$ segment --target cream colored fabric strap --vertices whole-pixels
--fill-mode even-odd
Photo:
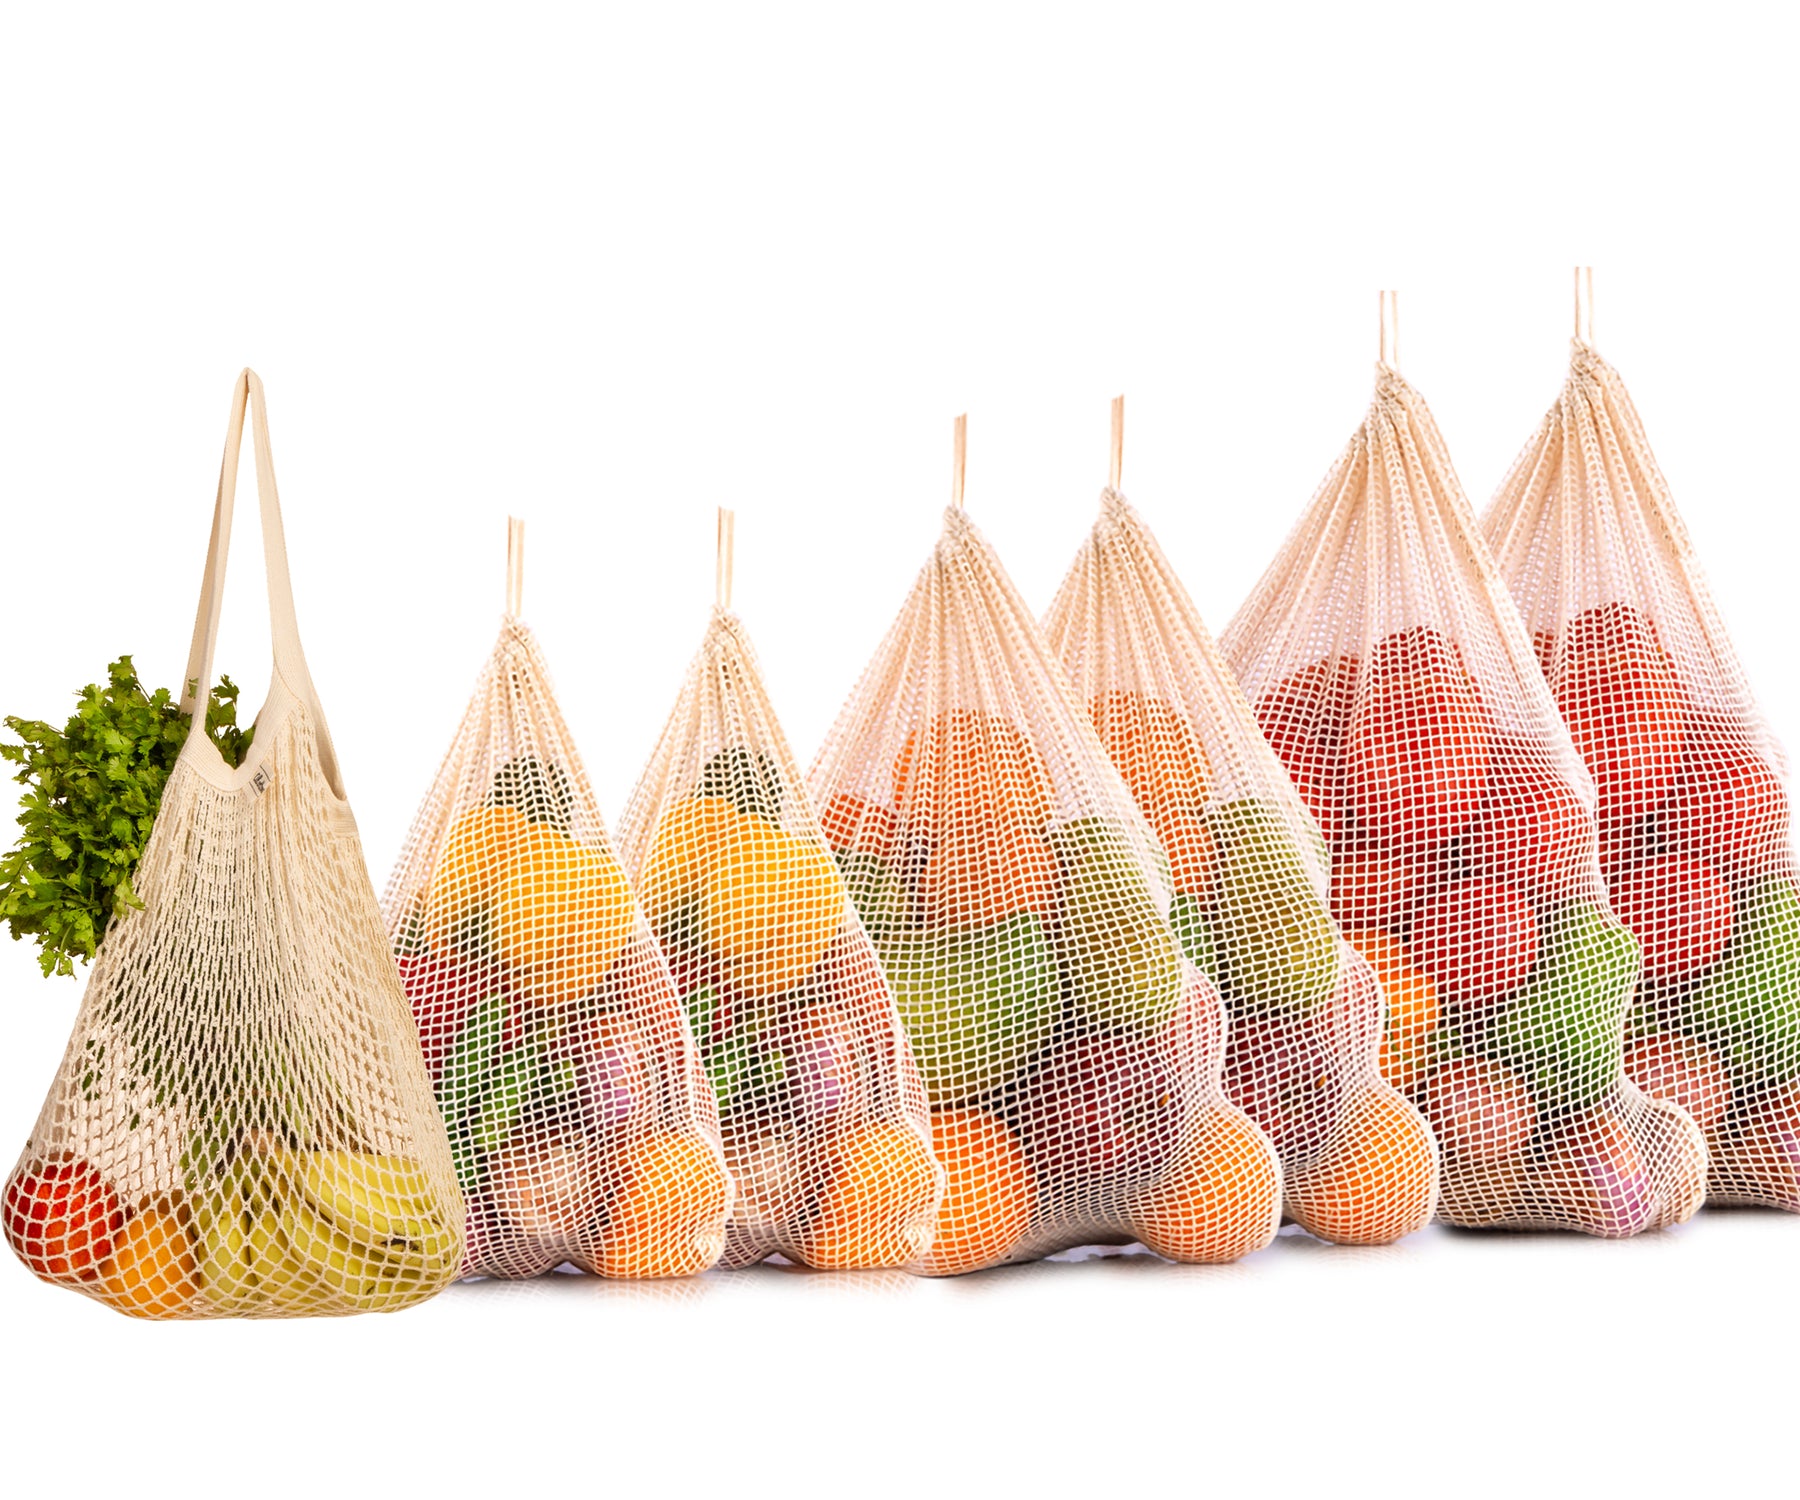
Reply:
[[[270,612],[272,649],[276,674],[312,711],[323,734],[323,716],[316,699],[299,638],[273,466],[262,382],[248,367],[238,378],[232,401],[206,566],[183,688],[183,708],[195,716],[190,734],[202,732],[222,607],[237,477],[246,413],[251,417]]]

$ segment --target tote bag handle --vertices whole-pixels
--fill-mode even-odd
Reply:
[[[304,657],[298,631],[270,442],[263,386],[255,372],[247,368],[239,375],[233,394],[205,570],[182,693],[182,707],[193,716],[189,735],[205,734],[204,713],[209,701],[213,662],[221,615],[240,455],[246,418],[250,417],[270,613],[274,675],[310,710],[328,780],[341,797],[329,736]]]

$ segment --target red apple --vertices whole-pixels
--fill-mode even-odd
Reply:
[[[1786,853],[1789,821],[1787,797],[1780,779],[1755,748],[1749,735],[1741,726],[1718,714],[1696,715],[1689,727],[1679,778],[1672,798],[1657,821],[1673,847],[1715,862],[1735,879],[1761,874]]]
[[[1650,1226],[1657,1212],[1655,1187],[1640,1150],[1617,1105],[1606,1103],[1562,1123],[1549,1143],[1533,1182],[1535,1194],[1554,1215],[1569,1218],[1577,1227],[1605,1238],[1625,1238]]]
[[[1421,1094],[1421,1105],[1444,1152],[1457,1159],[1491,1163],[1515,1157],[1524,1150],[1537,1126],[1536,1113],[1528,1087],[1516,1074],[1494,1062],[1478,1057],[1463,1057],[1443,1064],[1430,1075]]]
[[[1658,985],[1679,983],[1713,964],[1725,951],[1732,935],[1734,910],[1730,885],[1711,864],[1677,855],[1662,855],[1647,859],[1624,872],[1609,890],[1614,911],[1641,943],[1646,980]]]
[[[124,1228],[125,1212],[117,1193],[90,1163],[76,1157],[18,1170],[5,1188],[4,1215],[7,1239],[26,1266],[42,1279],[56,1281],[93,1280],[112,1251],[114,1239]]]
[[[1652,625],[1636,608],[1615,602],[1589,610],[1569,623],[1564,636],[1562,670],[1552,682],[1556,702],[1595,780],[1602,822],[1628,821],[1656,807],[1670,794],[1681,766],[1684,702],[1681,687]]]
[[[1737,1109],[1735,1125],[1719,1145],[1712,1181],[1712,1194],[1722,1202],[1757,1203],[1800,1213],[1800,1084],[1788,1084],[1750,1099]]]
[[[1716,1056],[1699,1041],[1676,1033],[1666,1032],[1631,1040],[1624,1051],[1625,1074],[1652,1098],[1669,1100],[1683,1107],[1709,1137],[1730,1106],[1733,1091],[1728,1073]]]
[[[402,959],[400,966],[404,986],[418,1029],[424,1059],[434,1083],[441,1082],[443,1069],[475,1003],[495,993],[507,991],[503,968],[497,962],[470,957],[454,952],[432,951]],[[509,1027],[516,1030],[515,1007],[508,1005]]]
[[[1176,1145],[1182,1104],[1149,1039],[1112,1032],[1074,1035],[1049,1050],[1037,1067],[1019,1133],[1040,1176],[1067,1189],[1090,1187],[1112,1178],[1112,1185],[1151,1180],[1167,1166]]]
[[[1528,901],[1518,889],[1489,880],[1463,879],[1437,885],[1426,893],[1415,912],[1410,944],[1416,964],[1434,979],[1441,997],[1450,1004],[1485,1005],[1507,998],[1522,985],[1535,961],[1539,944],[1538,927]]]
[[[1280,1009],[1245,1012],[1233,1018],[1224,1081],[1226,1095],[1265,1130],[1284,1161],[1297,1153],[1325,1143],[1351,1096],[1355,1072],[1352,1058],[1359,1062],[1367,1053],[1348,1054],[1331,1046],[1329,1039],[1302,1010]]]
[[[1359,850],[1338,857],[1333,861],[1331,900],[1334,916],[1346,930],[1365,931],[1375,929],[1397,932],[1404,930],[1424,888],[1427,876],[1426,866],[1419,860],[1398,860],[1387,854]]]
[[[1482,801],[1467,834],[1466,855],[1476,872],[1541,896],[1559,899],[1570,894],[1590,869],[1594,851],[1593,822],[1579,795],[1553,764],[1547,751],[1537,742],[1521,735],[1497,736]]]
[[[1440,632],[1421,627],[1384,638],[1372,657],[1368,689],[1353,715],[1347,745],[1348,800],[1360,826],[1383,844],[1411,851],[1441,843],[1460,833],[1478,806],[1487,778],[1491,751],[1490,721],[1458,652]]]
[[[1343,746],[1348,730],[1359,665],[1357,657],[1349,656],[1316,663],[1285,679],[1260,698],[1255,708],[1259,726],[1328,841],[1336,841],[1344,832]]]

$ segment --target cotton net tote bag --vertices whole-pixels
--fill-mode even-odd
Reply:
[[[1266,1135],[1222,1095],[1225,1011],[1215,986],[1184,959],[1168,920],[1172,895],[1166,862],[1042,635],[990,548],[957,504],[893,626],[840,715],[809,776],[812,794],[888,977],[923,1078],[946,1189],[931,1251],[914,1268],[933,1274],[964,1272],[1086,1244],[1140,1242],[1176,1260],[1230,1260],[1267,1243],[1279,1223],[1280,1169]]]
[[[1281,1154],[1287,1215],[1315,1235],[1344,1244],[1385,1244],[1428,1223],[1435,1206],[1438,1172],[1435,1143],[1418,1110],[1382,1073],[1410,1082],[1406,1050],[1383,1046],[1384,997],[1369,962],[1343,940],[1329,914],[1329,858],[1317,828],[1270,747],[1199,615],[1148,528],[1117,490],[1117,447],[1113,482],[1101,495],[1100,514],[1045,618],[1044,631],[1166,856],[1174,892],[1171,920],[1190,961],[1219,984],[1231,1010],[1225,1089],[1269,1134]],[[1121,436],[1122,404],[1115,402],[1115,446]]]
[[[726,1157],[738,1191],[726,1238],[725,1265],[744,1266],[774,1254],[818,1268],[840,1270],[903,1265],[925,1254],[933,1232],[944,1177],[933,1156],[923,1087],[873,947],[850,901],[767,693],[745,628],[730,608],[732,514],[721,511],[718,602],[657,745],[619,824],[620,851],[671,966],[718,1100]],[[854,879],[857,857],[846,855],[846,871]]]
[[[1432,1125],[1443,1155],[1440,1213],[1455,1225],[1566,1228],[1616,1238],[1690,1217],[1704,1192],[1705,1150],[1699,1129],[1679,1105],[1648,1098],[1622,1074],[1625,1025],[1639,979],[1639,947],[1609,907],[1598,861],[1593,787],[1559,715],[1424,401],[1395,371],[1386,337],[1369,415],[1221,643],[1268,737],[1332,847],[1334,912],[1352,942],[1372,960],[1389,999],[1389,1056]]]
[[[711,1093],[665,962],[630,890],[556,699],[538,641],[520,618],[524,526],[509,522],[507,609],[493,653],[480,673],[460,726],[412,825],[384,898],[388,927],[470,1211],[465,1276],[532,1277],[566,1264],[610,1277],[658,1277],[696,1274],[718,1260],[731,1196]]]
[[[1709,1200],[1800,1210],[1800,896],[1791,848],[1784,759],[1768,730],[1623,383],[1579,329],[1562,394],[1515,465],[1486,519],[1487,536],[1533,636],[1549,685],[1599,789],[1602,862],[1614,908],[1643,945],[1645,972],[1624,1055],[1627,1073],[1648,1093],[1681,1102],[1705,1131],[1710,1153]]]
[[[68,1051],[5,1193],[13,1248],[38,1273],[142,1317],[288,1316],[394,1310],[430,1296],[455,1277],[462,1250],[463,1208],[442,1123],[433,1100],[296,625],[261,382],[246,369],[236,386],[185,688],[193,725],[170,776],[133,882],[143,905],[110,922],[79,1009]],[[205,728],[246,409],[252,420],[274,653],[271,687],[242,765],[228,768]]]

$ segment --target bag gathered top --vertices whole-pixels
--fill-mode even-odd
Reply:
[[[873,938],[918,1062],[947,1185],[932,1246],[914,1269],[948,1275],[1095,1243],[1141,1243],[1184,1261],[1232,1260],[1269,1242],[1280,1220],[1280,1168],[1266,1135],[1223,1095],[1225,1007],[1213,983],[1186,961],[1171,926],[1169,866],[1016,588],[960,507],[962,426],[959,421],[957,480],[938,544],[821,750],[808,780],[826,832],[843,861],[863,924]]]
[[[1514,466],[1484,521],[1496,558],[1528,626],[1551,691],[1598,787],[1601,859],[1613,907],[1643,946],[1644,976],[1625,1049],[1625,1071],[1648,1093],[1681,1103],[1705,1132],[1710,1154],[1708,1201],[1800,1211],[1800,892],[1792,851],[1784,757],[1764,721],[1624,383],[1591,345],[1591,272],[1577,272],[1577,334],[1563,391]]]
[[[1281,1154],[1287,1215],[1316,1236],[1346,1244],[1386,1243],[1421,1227],[1433,1215],[1439,1175],[1435,1145],[1419,1112],[1394,1085],[1414,1082],[1416,1013],[1403,992],[1389,1011],[1370,963],[1340,936],[1329,911],[1329,854],[1316,825],[1267,742],[1190,598],[1150,531],[1117,490],[1123,399],[1114,403],[1114,475],[1100,502],[1100,514],[1045,617],[1044,631],[1160,845],[1174,890],[1170,919],[1189,960],[1218,984],[1231,1010],[1225,1091],[1266,1130]]]
[[[722,1263],[745,1266],[774,1254],[815,1268],[839,1270],[904,1265],[925,1255],[934,1232],[944,1176],[933,1158],[924,1091],[876,954],[847,894],[846,881],[860,882],[868,857],[846,852],[834,861],[767,692],[744,626],[730,610],[733,516],[721,510],[717,603],[668,721],[619,823],[619,847],[683,998],[719,1106],[726,1157],[737,1190]]]
[[[463,1207],[443,1126],[435,1106],[296,625],[261,382],[247,369],[236,385],[184,693],[193,720],[133,879],[142,907],[115,915],[98,950],[66,1054],[5,1193],[12,1246],[37,1274],[144,1317],[288,1316],[394,1310],[430,1296],[456,1276],[463,1250]],[[252,423],[273,638],[273,677],[244,763],[229,768],[206,731],[206,704],[223,594],[245,413]]]
[[[521,619],[523,524],[509,522],[507,609],[497,641],[389,880],[384,903],[388,926],[469,1209],[466,1276],[533,1277],[566,1264],[608,1277],[639,1278],[694,1275],[719,1259],[731,1198],[714,1103],[670,974],[612,846],[534,635]]]
[[[1610,908],[1599,865],[1594,786],[1561,718],[1426,404],[1393,367],[1390,300],[1384,298],[1383,357],[1369,414],[1221,643],[1268,737],[1332,849],[1332,909],[1350,941],[1371,960],[1388,996],[1390,1064],[1426,1113],[1443,1155],[1440,1214],[1454,1225],[1571,1229],[1614,1238],[1687,1219],[1703,1198],[1707,1155],[1700,1129],[1679,1105],[1647,1096],[1623,1074],[1624,1033],[1641,972],[1638,945]]]

